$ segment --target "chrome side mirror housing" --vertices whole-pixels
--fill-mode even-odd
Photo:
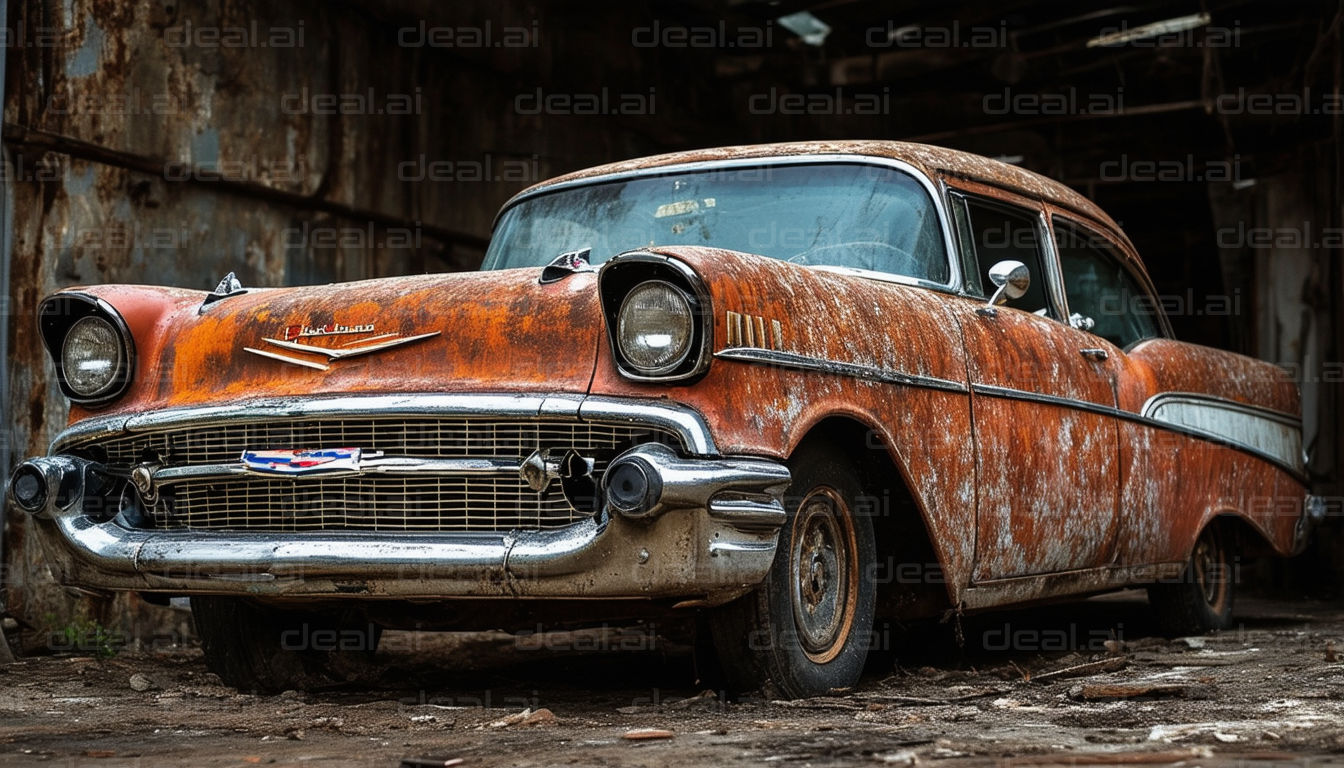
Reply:
[[[985,306],[976,311],[983,315],[992,316],[996,314],[996,307],[1004,302],[1022,297],[1030,287],[1031,280],[1029,270],[1023,262],[1012,260],[1004,260],[993,265],[988,272],[989,279],[997,287]]]

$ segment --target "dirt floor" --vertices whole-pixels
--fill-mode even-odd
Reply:
[[[885,629],[879,639],[897,649],[876,659],[863,683],[848,695],[791,702],[748,700],[729,703],[698,685],[689,647],[663,638],[658,627],[516,637],[499,633],[467,635],[387,633],[380,648],[378,678],[323,692],[246,696],[219,684],[195,649],[120,653],[110,659],[65,655],[33,657],[0,667],[0,765],[123,766],[396,766],[408,758],[434,758],[419,765],[508,766],[650,766],[917,764],[962,765],[1344,765],[1344,603],[1242,600],[1235,630],[1215,636],[1171,641],[1154,636],[1143,595],[1128,593],[1079,603],[967,618],[962,623]]]

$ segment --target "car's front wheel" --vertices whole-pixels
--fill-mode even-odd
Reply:
[[[715,646],[731,686],[739,692],[763,690],[768,694],[794,698],[814,696],[854,686],[863,670],[871,640],[876,595],[871,569],[876,554],[872,519],[862,504],[862,487],[852,467],[834,447],[819,443],[801,448],[789,463],[794,478],[786,497],[788,516],[769,575],[756,591],[717,610],[712,617]]]
[[[1171,637],[1202,634],[1231,627],[1236,578],[1233,539],[1226,527],[1213,523],[1203,531],[1196,542],[1182,577],[1177,582],[1154,584],[1148,588],[1149,601],[1162,632]]]
[[[191,608],[207,665],[225,684],[245,692],[275,693],[290,689],[303,689],[344,681],[371,664],[382,629],[371,623],[301,611],[292,611],[258,604],[245,598],[218,596],[191,597]]]

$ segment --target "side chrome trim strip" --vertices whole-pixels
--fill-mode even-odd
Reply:
[[[884,383],[956,392],[972,392],[976,395],[1048,404],[1120,419],[1150,427],[1180,434],[1235,449],[1270,463],[1288,473],[1305,486],[1309,483],[1300,463],[1240,440],[1207,430],[1120,409],[1114,406],[993,385],[975,384],[968,387],[962,383],[938,378],[907,374],[875,367],[771,350],[752,348],[729,348],[715,353],[716,358],[831,374]],[[1221,399],[1183,393],[1170,393],[1150,398],[1150,404],[1156,401],[1198,398],[1204,401],[1243,408],[1259,416],[1292,422],[1291,418],[1278,412],[1236,404]]]
[[[743,347],[733,347],[715,353],[716,358],[768,365],[799,370],[807,370],[878,382],[964,393],[968,391],[968,387],[960,382],[934,377],[908,374],[872,366],[844,362],[774,350]]]
[[[688,405],[661,401],[562,394],[551,395],[455,394],[410,394],[258,399],[235,404],[171,409],[140,414],[95,417],[78,422],[57,435],[48,449],[52,455],[69,445],[126,433],[150,432],[189,427],[203,427],[311,418],[392,418],[400,416],[527,419],[609,422],[657,426],[677,434],[688,452],[701,456],[718,456],[718,450],[704,417]]]
[[[970,387],[975,394],[990,397],[1019,400],[1059,406],[1112,417],[1126,413],[1112,406],[1081,400],[993,385],[975,384]]]
[[[1309,481],[1300,462],[1263,449],[1245,441],[1204,429],[1100,404],[997,386],[976,384],[972,386],[972,391],[978,395],[1043,403],[1109,416],[1153,428],[1184,435],[1234,449],[1270,463],[1289,474],[1302,485],[1309,485]],[[1219,398],[1196,396],[1208,402],[1230,403]],[[1278,412],[1255,408],[1250,410],[1281,416]],[[1164,396],[1160,395],[1150,399],[1150,403]]]

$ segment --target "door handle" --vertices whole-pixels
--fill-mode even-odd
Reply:
[[[1100,362],[1107,360],[1109,356],[1107,350],[1100,348],[1085,348],[1080,350],[1080,354],[1086,358],[1093,361]]]

